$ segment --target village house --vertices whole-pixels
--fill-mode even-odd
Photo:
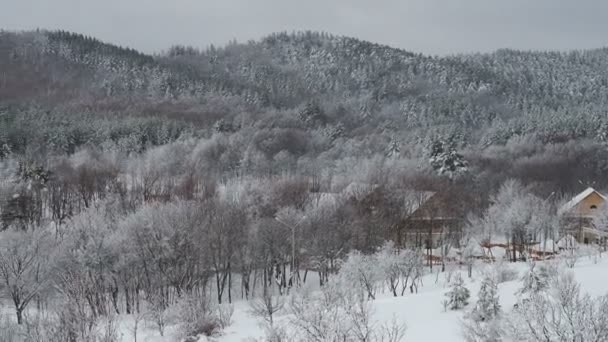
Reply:
[[[597,219],[602,215],[606,214],[602,211],[606,209],[607,201],[607,197],[594,189],[590,187],[573,198],[559,209],[558,213],[560,217],[562,234],[573,236],[577,242],[586,244],[595,243],[601,244],[605,243],[608,233],[601,228],[597,226]]]
[[[441,192],[419,191],[409,210],[410,214],[404,223],[405,232],[402,244],[410,247],[428,249],[436,249],[443,245],[448,244],[454,246],[456,245],[464,223],[464,219],[466,215],[465,200],[453,201],[456,195],[454,191],[439,191]]]

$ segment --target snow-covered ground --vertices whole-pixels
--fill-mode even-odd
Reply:
[[[448,289],[447,278],[450,272],[429,274],[424,277],[422,286],[417,294],[408,293],[403,297],[393,297],[389,291],[379,292],[377,298],[373,303],[375,324],[389,322],[394,319],[407,325],[406,338],[408,342],[438,341],[447,342],[463,341],[460,322],[467,309],[463,311],[444,311],[442,302]],[[260,320],[252,315],[250,307],[246,301],[239,301],[234,304],[233,324],[224,331],[223,335],[209,340],[220,342],[231,342],[254,341],[263,337],[264,333]],[[564,270],[572,272],[584,291],[594,296],[605,295],[608,291],[608,253],[600,260],[595,256],[581,259],[574,268]],[[168,327],[164,337],[159,336],[157,330],[149,323],[141,323],[138,332],[138,341],[161,342],[177,341],[175,328]],[[521,286],[521,280],[499,283],[500,303],[506,312],[517,302],[515,293]],[[481,272],[486,265],[476,266],[472,279],[466,278],[466,269],[456,269],[451,273],[461,272],[471,293],[470,308],[474,306],[481,279]],[[125,342],[134,340],[132,335],[133,317],[123,315],[118,318],[117,322],[122,340]],[[507,264],[519,273],[519,279],[528,268],[526,263]],[[277,323],[285,322],[289,318],[286,313],[277,313]]]
[[[406,341],[413,342],[440,341],[445,342],[458,342],[463,341],[460,324],[464,311],[444,311],[441,303],[448,288],[446,284],[446,274],[434,274],[426,276],[418,294],[407,294],[403,297],[392,297],[388,291],[380,294],[373,304],[375,318],[379,324],[390,321],[394,318],[407,324]],[[585,292],[595,296],[605,295],[608,291],[608,255],[594,263],[594,257],[581,259],[572,271]],[[246,341],[248,337],[263,337],[263,331],[257,319],[248,313],[248,306],[243,303],[238,303],[235,307],[234,324],[216,341],[223,342],[237,342]],[[516,280],[503,283],[499,285],[499,290],[501,306],[507,310],[511,308],[517,302],[515,293],[521,286],[521,280]],[[471,292],[470,308],[475,302],[481,279],[479,272],[475,272],[472,279],[467,279],[467,286]],[[522,275],[529,267],[524,263],[510,265]],[[467,277],[463,269],[463,276]]]

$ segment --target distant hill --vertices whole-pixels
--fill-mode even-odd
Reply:
[[[121,113],[130,117],[145,117],[163,115],[174,120],[186,120],[209,128],[220,120],[231,122],[239,112],[295,111],[308,127],[336,127],[356,136],[376,129],[409,139],[421,132],[437,132],[461,137],[461,143],[487,145],[505,143],[511,136],[532,134],[547,142],[583,138],[605,140],[608,136],[608,49],[560,53],[501,50],[494,53],[440,57],[427,56],[351,38],[315,32],[277,33],[260,40],[242,44],[232,43],[220,48],[212,47],[203,51],[183,46],[174,46],[165,53],[153,56],[99,41],[91,37],[60,31],[39,31],[22,33],[0,32],[0,106],[24,107],[67,112],[76,111]]]

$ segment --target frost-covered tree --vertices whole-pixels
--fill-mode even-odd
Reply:
[[[348,255],[347,259],[342,266],[339,273],[339,276],[349,283],[351,287],[357,289],[366,293],[368,299],[375,299],[377,288],[380,282],[384,280],[383,277],[382,266],[378,261],[375,255],[365,255],[357,251],[353,251]]]
[[[251,311],[255,316],[263,319],[268,329],[272,329],[275,321],[274,318],[276,313],[283,309],[285,302],[285,298],[277,294],[272,294],[268,289],[264,291],[261,297],[256,298],[249,302],[251,307]]]
[[[460,253],[461,263],[467,266],[468,277],[471,278],[473,273],[473,267],[478,257],[485,254],[485,251],[478,239],[480,235],[479,233],[480,229],[469,219],[469,222],[463,231],[460,235],[458,243]],[[489,242],[488,240],[483,242]]]
[[[451,289],[445,294],[446,298],[446,303],[447,307],[451,310],[459,310],[463,308],[469,304],[470,291],[465,287],[463,277],[458,273],[455,277],[451,286]]]
[[[406,281],[408,280],[402,279],[407,270],[405,270],[407,264],[400,254],[398,249],[395,248],[393,242],[386,242],[378,252],[376,257],[378,261],[378,266],[382,269],[383,275],[391,291],[396,298],[398,296],[397,291],[402,280]]]
[[[463,336],[466,342],[500,342],[504,340],[504,331],[502,319],[494,319],[487,322],[468,319],[462,322]]]
[[[606,315],[608,311],[608,297],[604,296],[595,298],[581,292],[580,285],[576,283],[572,274],[562,274],[552,283],[550,291],[533,295],[518,302],[513,311],[508,317],[506,324],[507,336],[512,340],[536,342],[545,341],[555,341],[560,342],[573,341],[577,342],[592,341],[603,341],[608,340],[608,319]]]
[[[403,342],[405,335],[405,324],[396,320],[383,326],[378,326],[373,319],[373,309],[371,304],[367,299],[366,293],[354,288],[345,280],[335,276],[319,292],[301,291],[295,294],[287,307],[292,316],[289,323],[293,333],[292,340],[297,342],[312,341],[337,341],[380,342],[384,341],[395,342]]]
[[[515,260],[519,257],[526,259],[529,245],[541,237],[546,241],[549,237],[554,237],[557,225],[557,216],[551,210],[547,203],[528,192],[520,182],[515,180],[508,180],[501,185],[497,194],[491,197],[491,204],[482,217],[471,220],[470,227],[474,229],[480,229],[485,240],[496,237],[503,237],[510,241],[511,246],[511,260]]]
[[[529,263],[529,268],[522,278],[522,288],[518,290],[518,294],[523,295],[532,295],[537,294],[549,288],[550,283],[558,269],[544,264],[538,266],[535,262]]]
[[[467,314],[462,322],[463,332],[466,342],[495,342],[502,341],[503,334],[502,329],[501,307],[499,302],[498,289],[493,277],[486,275],[482,280],[480,289],[478,293],[478,299],[475,306],[470,313]]]
[[[37,299],[42,299],[51,286],[52,267],[54,259],[52,254],[53,248],[51,235],[41,229],[40,231],[18,232],[3,232],[0,238],[0,279],[4,285],[0,287],[0,293],[4,299],[9,299],[14,305],[17,321],[21,325],[24,321],[24,312],[30,303]]]
[[[423,257],[418,251],[409,249],[397,249],[392,241],[387,241],[375,255],[376,264],[380,269],[381,273],[380,277],[388,286],[393,296],[403,296],[408,288],[413,292],[418,285],[423,272],[423,266],[424,262]]]
[[[387,151],[387,156],[390,158],[395,158],[400,156],[401,150],[400,143],[398,139],[394,136],[392,136],[390,140],[389,145]]]
[[[501,311],[501,307],[499,301],[498,288],[492,277],[486,276],[482,280],[480,289],[478,293],[478,299],[475,306],[471,312],[471,318],[478,321],[490,321],[499,315]]]
[[[430,147],[429,160],[431,167],[440,175],[444,175],[451,179],[456,178],[464,174],[468,171],[468,163],[464,158],[464,156],[457,152],[455,145],[451,139],[446,141],[440,139],[432,142]]]

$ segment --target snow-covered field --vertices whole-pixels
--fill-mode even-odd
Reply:
[[[461,272],[471,293],[470,305],[462,311],[444,311],[442,302],[449,287],[445,281],[450,272],[429,274],[424,277],[423,284],[416,295],[408,293],[403,297],[393,297],[388,290],[377,294],[377,299],[373,301],[373,316],[377,325],[394,320],[407,324],[406,342],[422,342],[433,341],[452,342],[463,341],[460,323],[464,313],[474,305],[481,280],[481,271],[486,265],[476,266],[472,279],[467,279],[465,269],[456,269],[451,273]],[[584,291],[594,296],[605,295],[608,291],[608,254],[601,259],[594,256],[581,259],[573,269],[564,268],[566,272],[572,272]],[[264,331],[260,319],[252,315],[248,302],[240,301],[234,304],[233,324],[225,330],[222,336],[210,339],[210,341],[231,342],[254,341],[264,336]],[[506,312],[516,303],[516,292],[522,285],[520,279],[499,284],[500,304]],[[164,337],[160,337],[153,327],[148,325],[140,327],[137,341],[164,342],[174,341],[176,338],[170,327]],[[133,324],[133,318],[122,315],[119,320],[122,342],[134,341],[130,331]],[[529,268],[525,262],[507,265],[517,271],[520,277]],[[287,314],[278,312],[277,317],[278,324],[284,323],[289,318]]]
[[[395,318],[400,321],[405,321],[407,326],[406,340],[410,342],[426,342],[430,341],[457,342],[463,341],[460,324],[464,311],[444,311],[441,303],[448,288],[445,282],[446,274],[440,274],[436,284],[437,275],[433,274],[425,277],[423,286],[417,294],[407,294],[403,297],[392,297],[388,291],[380,294],[374,302],[374,314],[377,324],[390,321]],[[576,279],[587,293],[596,296],[603,295],[608,292],[608,255],[595,264],[591,257],[582,260],[571,270],[574,274]],[[247,337],[263,337],[263,332],[256,319],[247,313],[248,306],[239,303],[236,308],[233,324],[218,341],[223,342],[238,342],[245,341]],[[501,306],[506,309],[510,308],[517,302],[515,293],[521,286],[521,281],[517,280],[503,283],[499,285],[499,290]],[[479,272],[475,272],[472,279],[467,281],[467,286],[471,292],[470,308],[475,302],[480,283]],[[512,265],[521,275],[529,267],[524,262]],[[462,269],[463,277],[467,276]]]
[[[435,341],[448,342],[463,341],[461,326],[463,315],[475,305],[483,271],[488,265],[483,264],[476,266],[471,279],[467,277],[465,268],[457,268],[438,274],[435,267],[434,273],[426,275],[417,294],[406,293],[404,297],[393,297],[389,290],[380,291],[372,303],[374,324],[379,325],[395,320],[407,324],[406,341],[411,342]],[[264,330],[261,320],[252,314],[250,305],[245,301],[237,301],[234,305],[233,323],[220,336],[208,339],[210,341],[223,342],[262,341]],[[581,258],[573,269],[563,267],[565,272],[572,272],[584,291],[593,296],[605,295],[608,291],[608,254],[601,258],[594,256]],[[462,311],[445,311],[442,304],[449,287],[447,279],[451,274],[452,278],[459,271],[462,275],[471,294],[470,305]],[[522,287],[521,277],[528,268],[526,263],[506,264],[519,274],[518,280],[505,282],[498,285],[501,305],[504,311],[510,310],[516,302],[516,291]],[[163,338],[150,322],[140,322],[137,341],[162,342],[178,341],[176,327],[167,327]],[[133,333],[134,317],[121,314],[116,320],[121,342],[134,341]],[[285,311],[276,313],[276,324],[285,324],[290,317]],[[9,305],[3,305],[4,318],[13,316]],[[304,286],[313,286],[318,283],[312,279]]]

